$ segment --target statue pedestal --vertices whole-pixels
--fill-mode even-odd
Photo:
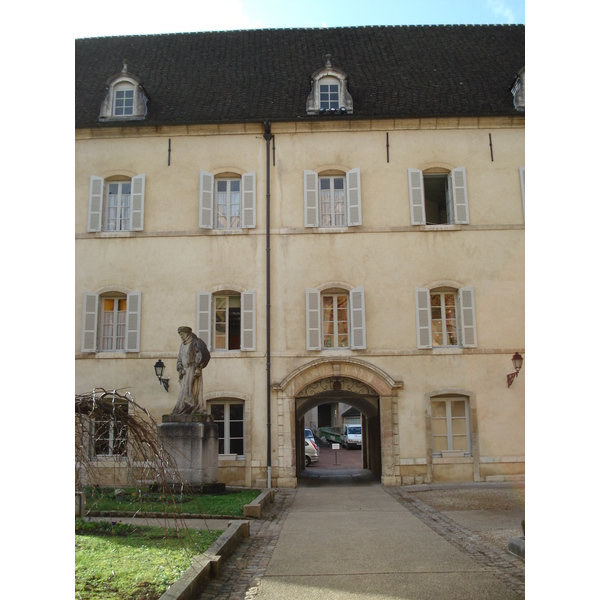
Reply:
[[[158,434],[170,455],[174,460],[184,484],[203,489],[217,484],[218,468],[218,427],[213,421],[212,416],[205,414],[193,414],[191,415],[163,415],[162,423],[157,426]],[[175,481],[171,481],[167,483],[181,483]]]

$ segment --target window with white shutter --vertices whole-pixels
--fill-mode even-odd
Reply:
[[[145,175],[141,174],[130,179],[126,178],[112,177],[108,180],[95,176],[90,176],[90,184],[88,208],[88,232],[113,231],[142,231],[144,227]]]
[[[408,174],[411,224],[418,225],[453,224],[469,224],[469,216],[466,171],[465,167],[459,167],[449,171],[442,169],[429,169],[424,172],[415,168],[408,168]]]
[[[245,173],[240,177],[215,176],[206,171],[200,171],[199,202],[199,227],[206,229],[233,230],[256,227],[256,172]]]
[[[304,183],[304,219],[305,227],[320,227],[325,228],[334,227],[357,226],[362,225],[361,187],[360,168],[354,168],[345,174],[333,175],[319,175],[315,172],[307,170],[303,171]]]
[[[126,352],[140,352],[140,336],[141,314],[141,291],[136,291],[127,295],[126,331]]]
[[[243,292],[241,295],[241,340],[240,349],[246,351],[256,351],[256,290]]]
[[[366,349],[366,341],[364,286],[360,286],[349,291],[337,289],[332,289],[321,292],[315,289],[307,288],[305,292],[306,304],[306,336],[307,350],[338,349],[344,348],[359,349]]]
[[[197,336],[202,339],[208,348],[212,349],[211,336],[211,318],[212,296],[209,292],[199,291],[197,294]]]
[[[458,289],[444,288],[438,288],[430,290],[425,288],[415,288],[416,323],[417,327],[417,347],[422,349],[440,347],[451,347],[455,346],[468,347],[477,347],[477,340],[475,315],[474,291],[472,285]]]
[[[81,352],[96,353],[98,318],[98,294],[86,292],[83,295],[83,313],[81,333]]]

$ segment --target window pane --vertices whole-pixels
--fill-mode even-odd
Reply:
[[[230,444],[229,453],[239,455],[239,456],[243,456],[244,454],[244,450],[243,439],[232,439],[231,441],[230,439]]]
[[[433,440],[433,452],[436,453],[440,453],[440,452],[448,450],[447,442],[447,438],[445,437],[434,437]]]
[[[457,450],[468,451],[467,438],[466,436],[453,436],[453,450]]]
[[[221,420],[221,422],[224,418],[224,404],[211,404],[210,407],[210,411],[215,421]]]
[[[432,431],[434,435],[447,435],[446,420],[444,419],[433,419],[432,424]]]
[[[452,419],[452,429],[453,435],[466,435],[467,431],[466,424],[466,419],[462,418],[457,419]]]
[[[432,413],[433,417],[445,417],[446,415],[446,403],[444,402],[436,401],[431,403],[432,407]]]
[[[465,402],[463,401],[453,401],[452,404],[452,416],[455,417],[464,417],[465,415]]]
[[[230,419],[233,420],[243,420],[243,404],[239,403],[241,404],[230,404]]]
[[[239,438],[243,437],[243,423],[239,421],[232,421],[234,422],[230,422],[230,437],[233,438]]]

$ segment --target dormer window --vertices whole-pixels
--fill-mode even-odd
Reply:
[[[511,90],[514,98],[514,107],[519,111],[525,111],[525,66],[519,72]]]
[[[147,113],[147,98],[142,87],[139,79],[135,76],[129,73],[125,63],[121,72],[111,77],[107,82],[107,92],[101,107],[99,121],[134,120],[140,120],[145,118]]]
[[[312,74],[312,88],[307,100],[307,114],[311,115],[338,114],[352,114],[353,110],[353,101],[348,91],[347,80],[347,76],[343,71],[332,66],[331,61],[331,56],[327,54],[325,67]]]

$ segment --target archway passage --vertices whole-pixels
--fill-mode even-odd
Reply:
[[[304,388],[295,400],[296,475],[299,481],[306,483],[335,483],[348,482],[361,483],[381,480],[381,443],[379,401],[379,395],[366,384],[348,377],[323,378]],[[337,434],[343,434],[343,426],[360,424],[362,431],[362,444],[358,450],[343,448],[341,443],[339,450],[332,451],[330,443],[341,442]],[[308,428],[316,435],[316,442],[320,447],[322,458],[308,467],[305,455],[305,433]],[[335,463],[331,459],[335,451]],[[326,437],[328,441],[322,441]]]

